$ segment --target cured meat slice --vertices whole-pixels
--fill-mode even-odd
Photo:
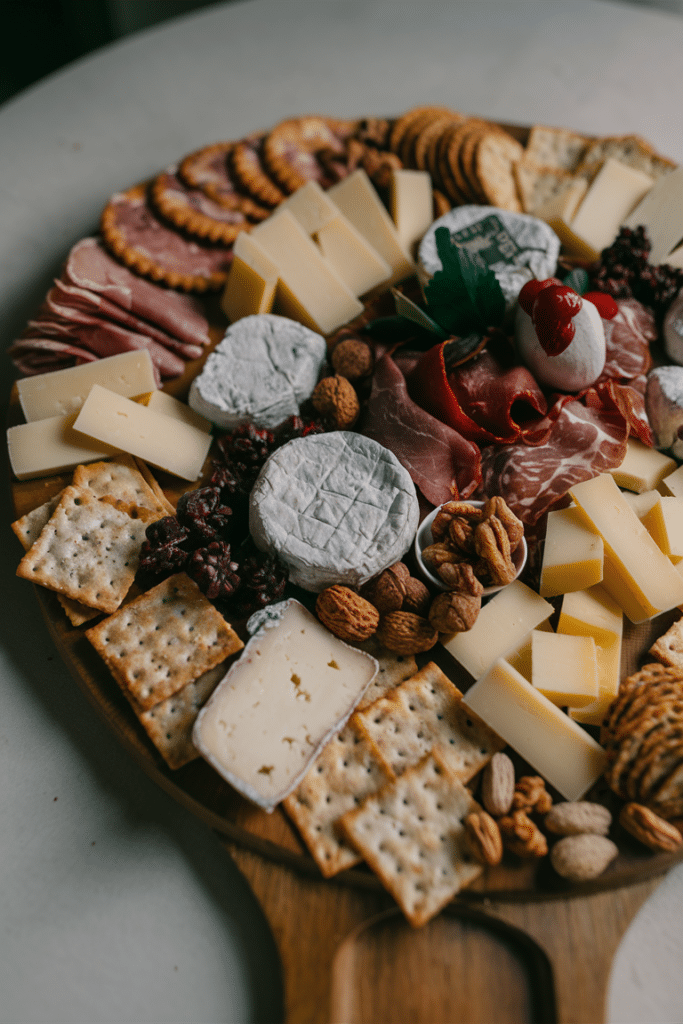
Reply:
[[[21,373],[27,376],[43,373],[96,360],[98,357],[92,352],[53,338],[32,337],[18,339],[9,347],[7,351],[14,364]]]
[[[229,208],[216,202],[204,190],[187,186],[179,179],[176,167],[170,167],[155,178],[150,191],[150,198],[157,211],[177,228],[215,244],[230,245],[241,231],[250,227],[249,216],[253,219],[262,219],[269,214],[264,207],[262,215],[258,217],[256,204],[247,198]]]
[[[650,345],[658,336],[653,312],[633,298],[617,299],[618,313],[610,320],[603,320],[606,343],[606,363],[600,381],[608,378],[629,380],[647,372],[652,364]]]
[[[69,253],[62,276],[65,283],[96,293],[123,309],[159,327],[173,336],[189,344],[205,346],[210,342],[207,316],[202,301],[196,297],[173,291],[139,277],[112,257],[96,237],[86,237],[75,244]]]
[[[137,274],[185,291],[201,292],[220,289],[225,283],[232,256],[232,249],[205,244],[198,239],[189,239],[160,220],[148,201],[147,187],[138,184],[124,192],[115,193],[106,205],[101,218],[101,229],[104,242],[109,251]]]
[[[477,446],[464,438],[455,430],[436,419],[417,405],[409,396],[405,379],[391,356],[386,354],[377,362],[372,387],[360,431],[392,451],[409,473],[413,481],[428,501],[437,505],[454,498],[466,498],[472,494],[480,482],[480,453]]]
[[[628,427],[620,412],[589,408],[576,398],[563,403],[545,443],[534,446],[520,444],[487,446],[482,452],[482,490],[485,495],[501,495],[517,516],[526,524],[535,524],[540,517],[564,498],[570,487],[619,465],[625,456]]]
[[[204,347],[179,340],[160,328],[145,321],[111,302],[107,298],[89,290],[66,284],[60,280],[56,280],[52,289],[47,293],[39,318],[43,309],[49,318],[59,318],[82,323],[92,323],[93,318],[100,320],[110,320],[136,333],[145,335],[187,359],[197,359],[203,352]]]

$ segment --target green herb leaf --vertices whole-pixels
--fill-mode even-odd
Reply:
[[[563,284],[570,287],[580,295],[585,294],[589,289],[589,276],[586,270],[580,266],[572,269],[564,279]]]
[[[435,233],[436,248],[443,267],[433,275],[424,289],[430,315],[448,334],[463,335],[476,331],[484,332],[488,327],[498,326],[502,323],[505,312],[505,298],[496,276],[479,256],[453,242],[447,227],[439,227]]]

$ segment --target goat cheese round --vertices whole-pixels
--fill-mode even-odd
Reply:
[[[646,412],[655,437],[657,448],[670,449],[678,439],[679,428],[683,427],[683,365],[667,365],[652,369],[648,376],[645,397]]]
[[[606,361],[606,343],[602,319],[595,305],[587,300],[581,300],[581,307],[572,319],[575,329],[574,337],[565,350],[557,355],[548,355],[540,343],[532,318],[518,305],[515,323],[515,343],[520,356],[539,383],[566,392],[576,392],[593,384],[601,374]]]
[[[453,209],[435,221],[421,240],[418,250],[418,278],[423,288],[431,277],[441,268],[441,261],[438,255],[435,234],[438,227],[447,227],[454,242],[481,258],[495,274],[510,309],[525,282],[534,278],[545,280],[555,273],[560,250],[560,240],[548,224],[538,218],[489,206],[463,205]]]
[[[289,569],[291,583],[316,593],[336,583],[356,588],[400,559],[410,547],[418,525],[419,511],[415,487],[408,472],[391,452],[377,442],[354,432],[337,431],[294,439],[275,451],[264,464],[250,496],[249,524],[252,537],[260,550],[276,553]]]
[[[193,409],[221,428],[232,430],[245,423],[252,423],[260,428],[273,429],[293,415],[298,415],[300,403],[309,398],[316,386],[327,357],[327,346],[323,336],[288,318],[272,314],[259,314],[241,318],[229,327],[223,339],[209,356],[202,371],[192,382],[188,402]]]

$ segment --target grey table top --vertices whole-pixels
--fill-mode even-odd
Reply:
[[[94,229],[102,206],[111,193],[141,179],[201,145],[267,127],[288,115],[316,112],[344,115],[391,114],[427,102],[510,122],[555,124],[602,134],[640,133],[671,158],[683,162],[683,121],[680,110],[683,18],[626,5],[588,0],[513,0],[505,3],[371,0],[246,0],[211,8],[115,44],[32,87],[0,109],[0,330],[6,347],[41,300],[71,243]],[[0,619],[0,774],[0,861],[3,879],[0,901],[0,1019],[9,1022],[190,1021],[269,1021],[277,1019],[280,998],[275,950],[258,905],[210,832],[153,785],[129,759],[84,699],[56,655],[30,589],[14,577],[17,552],[12,545],[2,569],[6,609]],[[681,983],[683,871],[679,867],[664,881],[633,923],[616,957],[609,995],[608,1021],[671,1022],[683,1020]],[[1,377],[5,405],[11,376],[6,365]],[[8,521],[7,493],[3,488],[3,518]]]

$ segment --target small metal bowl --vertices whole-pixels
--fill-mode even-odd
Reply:
[[[422,549],[433,543],[431,525],[442,506],[438,506],[423,520],[417,531],[414,544],[414,552],[418,567],[426,582],[443,592],[449,589],[438,576],[434,575],[424,562],[422,555]],[[512,556],[516,571],[515,580],[519,576],[523,569],[527,559],[527,548],[526,541],[523,536]],[[487,597],[498,592],[507,584],[484,587],[483,597]],[[468,499],[468,503],[478,508],[484,508],[484,501]]]

